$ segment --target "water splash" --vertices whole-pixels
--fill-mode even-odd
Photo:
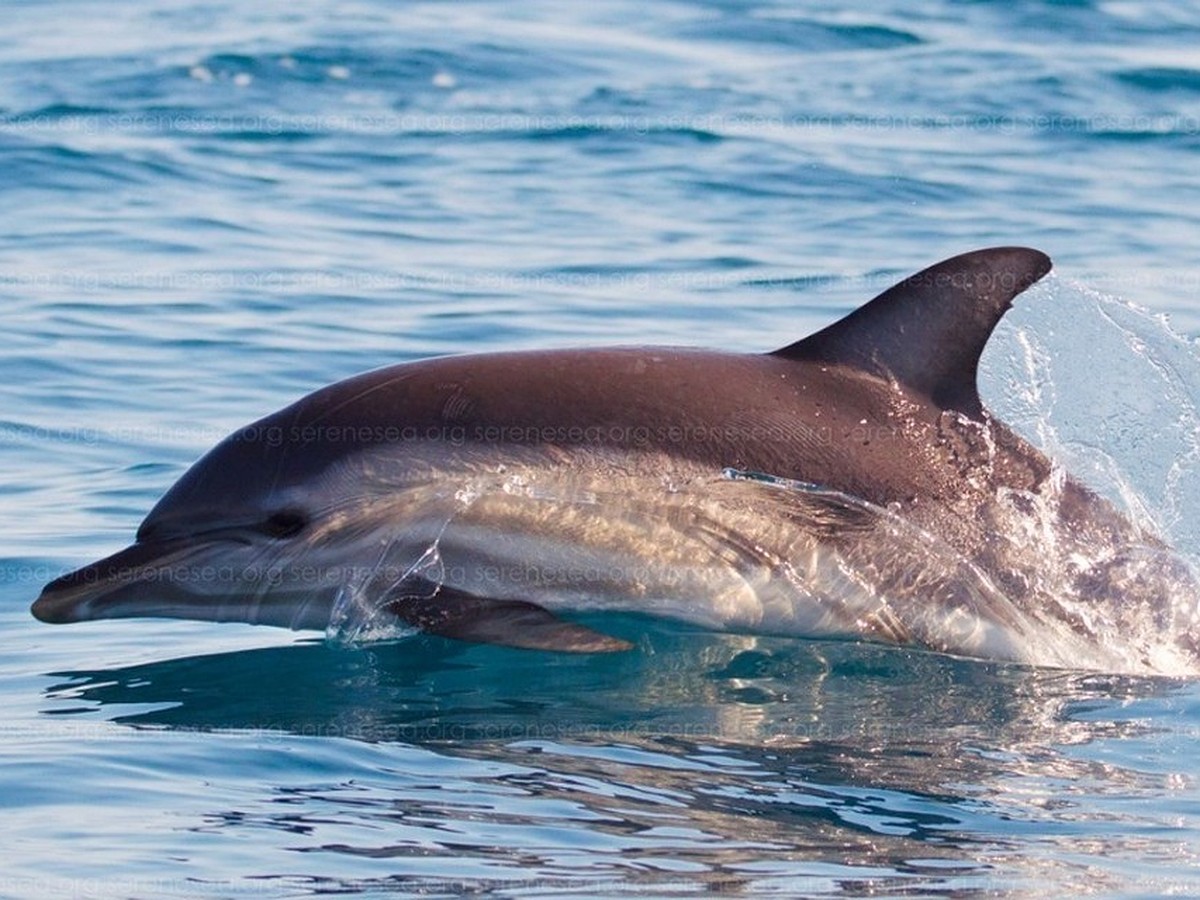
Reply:
[[[373,561],[366,566],[344,568],[348,574],[335,599],[326,631],[326,639],[336,644],[348,645],[397,640],[412,636],[418,630],[397,617],[388,607],[407,599],[426,600],[436,597],[439,587],[447,583],[447,569],[440,547],[446,532],[461,515],[469,510],[481,499],[495,492],[510,493],[525,486],[522,476],[500,474],[464,477],[460,483],[433,485],[414,491],[420,497],[407,512],[418,512],[426,530],[434,534],[426,543],[414,542],[408,534],[412,523],[401,518],[386,518],[373,532],[380,549]]]
[[[1123,670],[1185,675],[1196,672],[1195,646],[1200,629],[1200,361],[1196,344],[1174,333],[1165,320],[1122,300],[1052,277],[1022,300],[1002,323],[984,355],[980,372],[984,396],[993,411],[1091,488],[1112,502],[1144,536],[1144,540],[1110,547],[1099,544],[1066,547],[1054,540],[1053,515],[1058,496],[1009,498],[1028,513],[1009,520],[1027,529],[1018,539],[1044,552],[1040,589],[1056,599],[1064,619],[1084,628],[1123,662]],[[1095,601],[1098,585],[1104,585],[1104,602]]]
[[[1139,523],[1163,537],[1187,557],[1200,557],[1200,353],[1196,344],[1173,332],[1165,320],[1125,301],[1051,276],[1022,299],[1002,322],[984,354],[979,372],[986,401],[996,414]]]
[[[1168,548],[1150,544],[1078,546],[1062,536],[1059,507],[1066,479],[1057,468],[1046,493],[1001,492],[996,541],[1006,543],[1012,555],[1035,559],[1032,580],[1020,594],[1002,588],[977,564],[935,535],[896,512],[817,485],[726,469],[726,478],[756,483],[767,489],[821,497],[859,511],[858,539],[843,536],[819,564],[780,573],[792,580],[794,596],[812,596],[825,605],[836,602],[848,611],[860,637],[976,658],[1016,661],[1039,666],[1132,673],[1192,674],[1198,665],[1194,651],[1174,640],[1178,634],[1195,633],[1194,603],[1196,580],[1186,561]]]
[[[402,639],[413,635],[418,631],[386,610],[389,601],[411,597],[429,598],[436,594],[436,586],[444,582],[444,565],[437,543],[433,542],[412,564],[400,567],[402,574],[397,578],[386,573],[397,571],[388,559],[391,546],[382,554],[378,565],[362,578],[349,580],[342,586],[335,601],[325,637],[335,644],[363,644]]]
[[[353,574],[342,586],[334,603],[326,633],[326,639],[338,644],[372,643],[400,639],[414,635],[418,631],[387,610],[389,604],[406,599],[428,599],[436,595],[438,587],[446,582],[446,569],[440,548],[441,538],[458,513],[471,507],[485,490],[478,479],[470,479],[450,491],[435,489],[430,498],[436,534],[422,549],[404,540],[405,522],[393,522],[386,526],[379,537],[380,551],[373,564],[361,570],[350,570]]]

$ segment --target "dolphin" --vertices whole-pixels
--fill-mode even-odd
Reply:
[[[571,619],[589,611],[636,612],[715,630],[882,641],[950,653],[1036,664],[1137,671],[1162,669],[1164,651],[1196,667],[1195,585],[1189,568],[1157,538],[1055,464],[985,409],[976,387],[980,354],[1014,298],[1050,271],[1051,259],[1033,248],[999,247],[961,254],[910,276],[820,332],[766,354],[738,354],[668,346],[504,352],[436,358],[381,368],[325,387],[227,437],[192,466],[149,512],[128,548],[48,583],[31,609],[47,623],[146,616],[257,623],[360,637],[420,630],[457,639],[537,649],[582,652],[627,650],[631,643]]]

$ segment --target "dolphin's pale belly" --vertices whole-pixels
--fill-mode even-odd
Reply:
[[[351,640],[396,628],[391,604],[403,605],[413,583],[439,585],[482,598],[531,602],[554,612],[612,611],[645,613],[713,630],[823,638],[867,639],[963,655],[1043,665],[1129,671],[1174,671],[1190,665],[1164,637],[1179,624],[1132,620],[1121,611],[1162,608],[1164,592],[1194,591],[1190,575],[1170,565],[1143,578],[1140,588],[1109,573],[1109,592],[1082,597],[1064,580],[1027,595],[1006,595],[979,565],[905,518],[850,496],[811,485],[732,471],[671,484],[646,472],[509,470],[500,475],[460,474],[404,490],[393,499],[404,507],[395,532],[383,525],[372,532],[371,545],[355,549],[360,577],[344,586],[331,614],[330,633]],[[1024,550],[1029,572],[1045,575],[1060,549],[1037,540]],[[1152,591],[1160,602],[1148,605],[1135,591]],[[1078,548],[1070,548],[1071,566],[1078,566]]]
[[[546,474],[538,473],[469,478],[451,493],[445,480],[406,493],[403,535],[374,532],[372,551],[379,565],[345,589],[332,618],[335,632],[357,636],[386,621],[385,608],[403,601],[413,577],[481,597],[531,602],[553,611],[609,610],[645,613],[715,629],[767,634],[870,639],[974,656],[1029,661],[1034,625],[977,569],[941,543],[900,518],[848,496],[806,485],[729,472],[673,486],[653,477]]]

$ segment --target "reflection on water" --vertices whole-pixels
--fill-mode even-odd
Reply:
[[[1054,728],[1064,703],[1083,685],[1142,685],[1154,682],[1065,674],[959,660],[935,654],[852,643],[799,641],[701,633],[638,616],[586,618],[638,644],[638,652],[600,656],[519,651],[417,635],[406,640],[355,647],[319,642],[161,661],[114,670],[68,672],[49,695],[98,705],[120,722],[209,729],[274,729],[292,733],[371,740],[438,741],[638,735],[714,738],[730,742],[786,744],[816,740],[918,740],[931,729],[940,740],[947,728],[969,727],[972,722],[1008,729]],[[123,704],[137,704],[138,711],[122,716]]]
[[[49,690],[47,708],[168,732],[227,732],[269,749],[344,755],[343,776],[335,763],[307,782],[266,785],[253,801],[208,815],[202,828],[237,834],[253,828],[284,829],[302,838],[292,849],[372,863],[371,878],[355,887],[420,883],[430,860],[457,861],[465,886],[554,889],[642,881],[668,893],[675,882],[716,890],[860,891],[952,886],[961,891],[1029,888],[1040,877],[1068,878],[1072,852],[1101,867],[1163,841],[1154,804],[1172,789],[1172,775],[1109,764],[1098,750],[1113,736],[1127,742],[1154,736],[1123,704],[1171,703],[1179,689],[1172,682],[1032,670],[883,647],[686,633],[636,617],[604,618],[604,628],[639,642],[641,652],[598,657],[516,651],[424,637],[360,648],[314,643],[164,661],[109,670],[64,672]],[[1129,824],[1122,839],[1107,824],[1108,804],[1119,805]],[[373,752],[365,772],[357,756]],[[324,888],[346,887],[331,875]]]

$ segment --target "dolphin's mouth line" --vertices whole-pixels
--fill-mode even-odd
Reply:
[[[118,598],[121,591],[155,581],[166,586],[186,582],[196,574],[187,563],[220,548],[222,542],[209,540],[199,543],[187,537],[163,541],[140,541],[97,562],[65,574],[46,585],[32,607],[32,614],[42,621],[52,623],[68,623],[93,618],[100,610],[110,617],[113,613],[105,599]],[[139,599],[139,609],[146,608]]]

